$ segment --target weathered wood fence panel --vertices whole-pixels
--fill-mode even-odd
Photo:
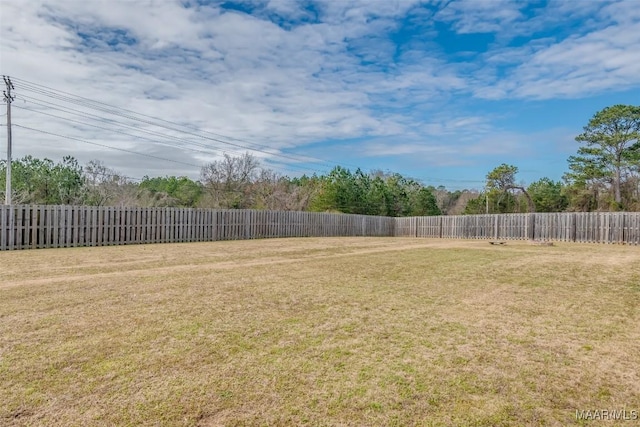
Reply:
[[[113,207],[0,205],[0,250],[180,242],[190,242],[287,237],[374,236],[470,239],[517,240],[529,239],[592,243],[640,244],[640,213],[617,212],[508,214],[496,215],[442,216],[394,218],[374,216],[284,211],[227,210],[175,208],[121,208]]]
[[[595,243],[640,244],[640,212],[594,212],[590,213],[551,213],[449,216],[415,217],[396,218],[395,237],[415,237],[463,239],[524,240],[528,239],[556,241]]]
[[[394,236],[395,218],[358,215],[281,211],[223,210],[177,208],[121,208],[113,207],[0,205],[0,250],[67,247],[210,241],[284,237],[361,236]]]

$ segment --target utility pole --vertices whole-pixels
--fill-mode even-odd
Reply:
[[[11,95],[11,90],[15,89],[11,81],[9,76],[2,76],[6,86],[6,91],[3,91],[4,99],[7,105],[7,155],[6,178],[5,205],[11,205],[12,186],[11,183],[12,180],[11,175],[12,158],[11,153],[12,146],[11,119],[11,104],[15,97]]]

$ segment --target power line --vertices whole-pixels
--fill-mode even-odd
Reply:
[[[118,130],[84,122],[56,115],[42,111],[19,106],[15,105],[16,108],[33,112],[55,118],[61,119],[69,122],[92,127],[99,129],[117,133],[124,135],[146,140],[151,142],[155,142],[175,148],[181,148],[186,149],[189,151],[197,152],[207,154],[211,154],[211,151],[207,151],[195,149],[190,147],[170,145],[163,141],[159,141],[133,134]]]
[[[141,178],[133,177],[121,174],[115,171],[110,171],[112,172],[91,172],[90,175],[98,175],[103,177],[116,178],[122,178],[126,180],[137,181],[143,181],[144,179],[145,178]],[[86,175],[87,173],[84,167],[83,169]],[[94,185],[96,184],[91,184]]]
[[[51,108],[50,104],[59,107],[54,109],[72,114],[76,114],[89,119],[90,115],[92,119],[104,122],[105,120],[114,123],[118,126],[126,127],[147,133],[158,134],[165,138],[171,138],[185,141],[184,139],[175,137],[170,135],[166,135],[140,128],[136,126],[128,125],[116,122],[110,119],[98,116],[67,107],[60,106],[60,105],[26,95],[21,95],[20,98],[41,106]],[[190,141],[191,144],[218,150],[224,153],[226,151],[216,147],[212,147],[206,144]],[[146,121],[142,121],[144,123],[178,132],[185,133],[178,129],[169,128]],[[301,170],[311,170],[322,173],[325,172],[312,168],[306,168],[288,163],[287,164]],[[136,118],[120,114],[115,114],[132,120],[140,121]],[[50,105],[44,105],[38,102],[34,102],[33,100],[42,102]],[[272,155],[278,155],[275,153],[266,153]]]
[[[242,143],[251,145],[258,148],[254,148],[242,146],[242,149],[253,151],[258,151],[261,149],[272,149],[272,148],[249,141],[210,131],[199,129],[194,129],[194,127],[141,113],[88,98],[43,85],[35,83],[22,79],[16,79],[27,87],[31,86],[32,91],[40,90],[42,92],[53,91],[83,100],[85,102],[99,104],[110,108],[114,108],[132,113],[144,117],[193,130],[197,130],[198,132],[216,136],[216,137],[228,139]],[[316,163],[321,163],[358,168],[359,166],[342,162],[342,163],[310,156],[293,153],[289,153],[281,149],[280,151],[287,155],[297,156],[299,161],[305,158],[305,161],[312,160]],[[276,155],[283,156],[283,154],[275,153],[271,154]],[[229,143],[224,141],[218,141],[224,143]]]
[[[44,104],[38,102],[32,101],[32,97],[21,95],[18,99],[30,98],[28,102],[51,109],[75,115],[103,123],[107,122],[116,126],[133,130],[166,139],[171,139],[183,143],[205,148],[210,151],[201,150],[190,147],[186,145],[172,145],[166,142],[125,132],[121,130],[104,127],[56,115],[39,110],[21,106],[15,105],[17,108],[75,123],[125,135],[175,148],[184,149],[195,152],[206,154],[213,154],[213,150],[229,155],[228,151],[213,147],[209,145],[188,140],[171,135],[167,135],[160,133],[118,122],[92,114],[61,106],[57,104],[44,101]],[[305,168],[294,164],[286,163],[289,168],[297,169],[300,171],[314,171],[322,173],[322,171],[311,168]],[[278,168],[284,170],[295,171],[290,169],[280,167]],[[54,105],[54,107],[49,106]]]
[[[320,163],[340,165],[339,163],[316,158],[311,156],[285,153],[273,153],[271,148],[259,145],[235,138],[226,136],[211,132],[202,130],[197,131],[201,133],[215,135],[217,138],[210,137],[164,125],[159,124],[121,113],[123,111],[142,117],[160,122],[193,130],[191,127],[181,124],[112,105],[80,96],[56,89],[19,79],[15,80],[19,82],[19,86],[23,89],[66,102],[72,103],[101,111],[133,120],[191,135],[200,138],[217,142],[246,150],[259,152],[270,155],[285,158],[299,162],[304,161],[312,163]],[[220,139],[221,138],[231,139],[244,143],[244,145],[234,143]]]
[[[118,147],[109,146],[107,145],[89,141],[82,139],[59,134],[30,127],[18,124],[14,124],[14,126],[33,131],[49,135],[67,139],[72,140],[79,142],[101,147],[115,150],[128,153],[170,162],[200,168],[200,165],[196,165],[191,163],[183,162],[178,160],[165,158],[149,154],[126,149]]]

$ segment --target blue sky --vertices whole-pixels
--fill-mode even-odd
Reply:
[[[487,172],[503,162],[519,166],[519,180],[528,183],[544,176],[558,180],[566,170],[566,159],[579,148],[574,139],[595,112],[615,103],[640,105],[640,8],[637,1],[418,1],[346,0],[324,1],[180,1],[70,0],[15,2],[1,0],[1,73],[187,126],[191,130],[214,132],[224,143],[145,125],[145,129],[173,137],[171,142],[130,137],[114,131],[117,122],[101,129],[84,124],[88,118],[45,108],[26,87],[17,83],[14,122],[49,134],[16,128],[14,154],[58,158],[70,153],[84,163],[95,158],[132,177],[174,174],[198,178],[198,166],[219,158],[223,151],[238,155],[243,145],[261,146],[256,154],[264,164],[288,175],[326,171],[335,165],[393,171],[451,189],[480,188]],[[154,156],[146,157],[77,141],[82,140]],[[62,118],[46,117],[42,112],[54,113]]]

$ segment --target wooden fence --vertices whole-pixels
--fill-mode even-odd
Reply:
[[[588,213],[551,213],[451,216],[416,217],[396,218],[395,236],[474,239],[515,240],[533,239],[538,240],[597,243],[640,244],[640,212],[590,212]]]
[[[190,242],[281,237],[366,236],[393,236],[394,218],[357,215],[283,211],[222,210],[176,208],[133,208],[66,206],[20,206],[0,206],[0,250],[154,243]]]
[[[220,210],[177,208],[136,208],[20,205],[16,206],[0,206],[0,250],[155,243],[189,242],[285,237],[373,236],[382,236],[514,240],[530,239],[581,242],[640,244],[640,213],[554,213],[448,216],[394,218],[373,216],[284,211]]]

